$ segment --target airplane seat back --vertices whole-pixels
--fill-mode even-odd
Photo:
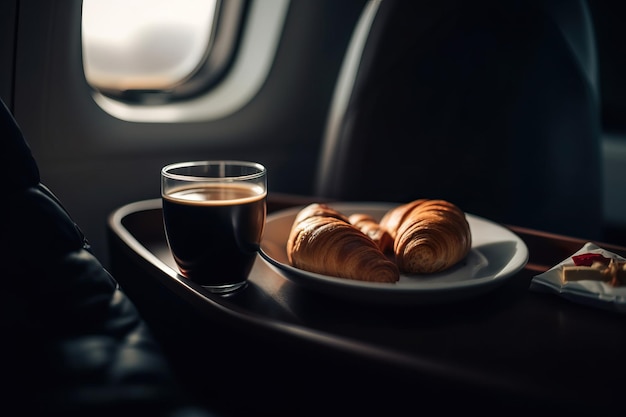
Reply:
[[[602,198],[599,100],[594,32],[586,3],[582,1],[419,1],[384,0],[368,2],[351,42],[335,90],[323,140],[315,192],[320,197],[348,200],[404,202],[419,198],[440,198],[450,200],[467,212],[500,222],[593,239],[602,237]]]
[[[195,417],[216,417],[220,416],[186,394],[166,354],[132,301],[94,255],[83,233],[51,190],[42,184],[37,163],[12,114],[0,98],[0,159],[8,176],[4,184],[4,200],[0,207],[0,263],[3,269],[2,304],[2,319],[3,353],[6,360],[2,375],[12,382],[4,389],[4,407],[17,415],[76,416],[104,416],[140,414],[162,417],[184,416]]]

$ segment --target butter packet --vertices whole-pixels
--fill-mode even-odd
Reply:
[[[546,292],[558,295],[570,301],[626,314],[626,285],[616,286],[612,285],[608,282],[596,279],[564,280],[564,267],[568,269],[574,266],[574,261],[571,257],[589,253],[599,254],[607,258],[622,262],[626,261],[623,257],[604,249],[591,242],[587,242],[583,247],[569,257],[542,274],[536,275],[531,281],[530,290],[540,292]]]

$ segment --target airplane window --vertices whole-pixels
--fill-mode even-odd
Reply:
[[[91,87],[105,94],[131,101],[139,101],[169,94],[174,95],[187,81],[191,80],[200,70],[215,43],[214,18],[217,12],[218,0],[83,0],[82,29],[83,62],[86,78]]]
[[[174,123],[216,120],[232,114],[248,104],[266,81],[275,58],[289,6],[290,0],[83,0],[83,65],[92,98],[103,111],[121,120],[142,123]],[[190,60],[186,67],[182,66],[182,51],[172,52],[174,27],[179,27],[184,20],[183,34],[193,26],[198,28],[195,39],[204,39],[203,55],[199,55],[202,44],[198,41],[196,60],[190,59],[194,54],[190,45],[182,46]],[[144,23],[143,16],[164,15],[172,20]],[[179,6],[191,14],[193,18],[172,17]],[[134,32],[135,37],[126,37],[114,44],[112,39],[122,39],[122,34],[117,32]],[[151,10],[164,5],[169,5],[168,13]],[[191,4],[202,3],[204,12],[193,9]],[[160,64],[146,69],[146,62],[156,62]],[[180,68],[171,59],[174,55],[179,60]],[[138,46],[149,47],[138,52]],[[186,36],[178,33],[176,40]],[[112,59],[122,56],[119,62]]]

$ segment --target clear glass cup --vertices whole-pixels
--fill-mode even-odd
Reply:
[[[242,161],[191,161],[167,165],[161,169],[161,188],[164,226],[169,247],[179,269],[180,274],[214,293],[229,293],[246,286],[249,274],[256,259],[266,219],[267,176],[265,167],[259,163]]]

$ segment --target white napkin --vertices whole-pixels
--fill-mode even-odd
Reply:
[[[565,298],[571,301],[605,309],[616,311],[620,313],[626,313],[626,286],[614,287],[605,282],[593,281],[580,281],[563,283],[561,278],[563,265],[574,265],[573,258],[569,257],[542,274],[535,276],[531,281],[530,289],[539,292],[548,292],[556,294]],[[582,248],[572,255],[573,256],[585,253],[594,253],[601,254],[608,258],[614,258],[623,262],[626,259],[616,254],[603,249],[588,241]]]

